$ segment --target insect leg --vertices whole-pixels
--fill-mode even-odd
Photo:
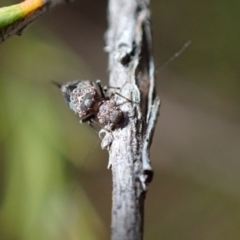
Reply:
[[[106,98],[105,91],[102,85],[100,80],[96,80],[96,86],[98,89],[100,93],[101,97],[105,99]]]
[[[115,94],[121,97],[131,103],[135,103],[139,104],[139,103],[129,99],[125,97],[119,93],[117,92],[113,92],[111,97],[113,97]],[[123,104],[124,104],[124,103],[123,102]],[[120,103],[120,105],[121,105],[121,104]]]
[[[94,116],[95,115],[91,114],[86,117],[80,120],[80,123],[92,122],[92,120]]]

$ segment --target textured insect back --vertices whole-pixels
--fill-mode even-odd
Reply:
[[[122,112],[116,104],[115,100],[113,99],[109,99],[111,100],[106,100],[100,105],[99,110],[97,116],[99,123],[103,125],[110,125],[110,127],[111,129],[117,126],[117,125],[121,120],[123,116],[123,114]]]
[[[69,83],[62,85],[61,90],[70,108],[82,119],[86,118],[92,115],[95,115],[98,110],[100,103],[102,100],[95,86],[90,81],[86,80],[80,80],[76,81],[70,82]]]
[[[111,97],[108,96],[108,92],[107,88],[103,88],[100,80],[93,82],[86,80],[76,80],[78,81],[69,82],[63,85],[54,83],[61,88],[62,93],[70,108],[81,118],[81,122],[95,123],[101,127],[110,130],[110,131],[118,127],[119,127],[120,123],[123,118],[123,113],[119,106],[116,103],[115,98],[115,94],[111,94]]]

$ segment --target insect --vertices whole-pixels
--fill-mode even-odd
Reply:
[[[103,87],[100,80],[94,82],[87,80],[78,80],[61,85],[55,82],[53,83],[60,88],[65,99],[69,106],[81,119],[80,123],[86,122],[90,124],[95,123],[102,127],[109,127],[111,130],[117,127],[123,118],[123,113],[117,104],[114,98],[114,94],[107,96],[107,88]],[[124,98],[128,101],[130,100],[122,96],[118,93],[114,93]]]

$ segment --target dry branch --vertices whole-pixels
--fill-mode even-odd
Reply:
[[[132,103],[122,104],[121,108],[124,113],[124,121],[121,127],[112,132],[112,138],[106,133],[102,145],[109,150],[109,165],[112,170],[113,185],[112,224],[112,240],[139,240],[143,238],[143,223],[144,201],[148,185],[152,179],[153,175],[149,157],[149,151],[158,115],[160,103],[160,99],[155,96],[154,65],[152,53],[152,47],[150,26],[149,19],[150,15],[148,7],[149,2],[146,0],[109,0],[108,13],[109,26],[106,37],[106,51],[109,52],[109,85],[121,89],[120,93],[127,98],[132,99]],[[120,97],[117,102],[121,104],[122,100]]]

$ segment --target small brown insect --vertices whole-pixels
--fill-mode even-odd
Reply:
[[[116,103],[113,93],[109,98],[107,95],[107,89],[103,88],[100,80],[95,81],[97,83],[86,80],[78,80],[67,83],[63,85],[54,82],[61,90],[63,95],[69,106],[81,119],[81,123],[86,122],[90,123],[90,124],[94,122],[103,127],[108,125],[112,129],[116,127],[119,124],[123,117],[123,112]],[[120,94],[116,93],[117,94],[121,96]]]

